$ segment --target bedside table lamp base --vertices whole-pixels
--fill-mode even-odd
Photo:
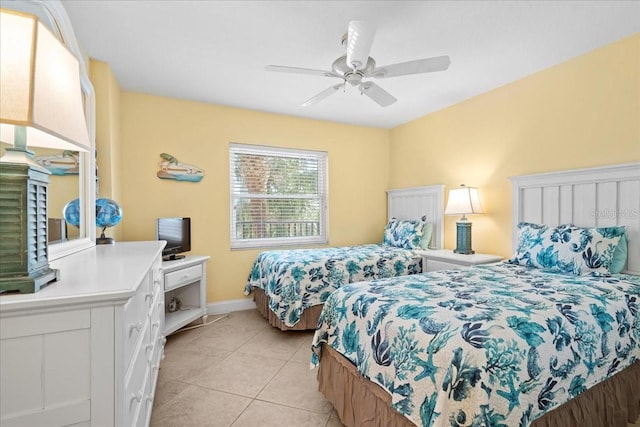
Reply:
[[[457,229],[456,242],[456,249],[452,252],[460,254],[473,254],[476,252],[471,249],[471,230],[472,224],[463,217],[464,221],[457,222],[456,225]]]
[[[462,218],[457,223],[456,244],[456,248],[453,252],[457,254],[462,254],[466,255],[475,254],[471,247],[471,224],[466,217],[467,214],[479,214],[483,212],[479,199],[477,189],[472,187],[468,187],[463,184],[459,188],[450,190],[445,213],[447,215],[457,215],[462,214]]]

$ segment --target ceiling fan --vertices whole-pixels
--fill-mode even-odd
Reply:
[[[342,41],[343,46],[346,45],[346,54],[336,59],[333,63],[330,71],[274,65],[267,65],[265,70],[272,71],[323,76],[342,79],[343,82],[329,87],[306,101],[302,106],[310,106],[337,92],[341,88],[345,89],[347,82],[352,86],[358,86],[361,93],[367,96],[384,108],[392,104],[398,100],[375,83],[371,81],[363,81],[363,78],[374,78],[379,79],[446,70],[450,64],[449,56],[443,56],[421,59],[378,67],[374,59],[369,56],[376,29],[374,25],[365,21],[349,21],[348,33],[343,36]]]

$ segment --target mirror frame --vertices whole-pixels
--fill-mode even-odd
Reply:
[[[28,13],[37,14],[40,18],[65,45],[69,50],[79,60],[81,89],[84,97],[85,116],[91,145],[89,152],[80,152],[80,164],[79,195],[81,211],[80,234],[79,238],[48,245],[48,260],[53,261],[57,259],[95,246],[96,235],[95,216],[96,182],[95,149],[95,92],[88,75],[88,59],[82,53],[66,10],[60,0],[14,0],[4,2],[3,7],[12,8]]]

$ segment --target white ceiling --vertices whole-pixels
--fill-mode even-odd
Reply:
[[[109,63],[122,90],[178,98],[309,118],[383,128],[391,128],[503,85],[640,31],[640,2],[636,1],[204,1],[135,0],[81,1],[63,0],[78,38],[90,57]],[[379,66],[433,56],[449,55],[452,63],[448,71],[375,80],[399,101],[384,109],[351,87],[309,107],[300,107],[304,101],[339,81],[335,78],[270,72],[263,68],[270,64],[329,70],[333,61],[345,53],[340,43],[350,20],[367,20],[378,26],[371,54]]]

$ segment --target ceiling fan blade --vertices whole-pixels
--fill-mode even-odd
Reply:
[[[330,71],[302,68],[283,66],[269,65],[264,68],[268,71],[285,72],[290,73],[301,74],[314,75],[326,77],[332,77],[343,78],[343,76]]]
[[[386,91],[376,84],[372,82],[363,82],[360,86],[361,92],[383,107],[389,106],[398,100]]]
[[[449,56],[441,56],[437,57],[427,58],[401,63],[393,64],[376,68],[366,77],[383,78],[387,78],[406,75],[433,72],[446,70],[449,66],[451,62]]]
[[[324,90],[308,100],[301,105],[304,107],[312,105],[324,99],[337,92],[340,88],[344,87],[344,82],[330,87]]]
[[[359,70],[365,68],[368,62],[369,55],[375,34],[376,30],[374,25],[365,21],[350,21],[348,29],[347,48],[347,65],[355,70]]]

